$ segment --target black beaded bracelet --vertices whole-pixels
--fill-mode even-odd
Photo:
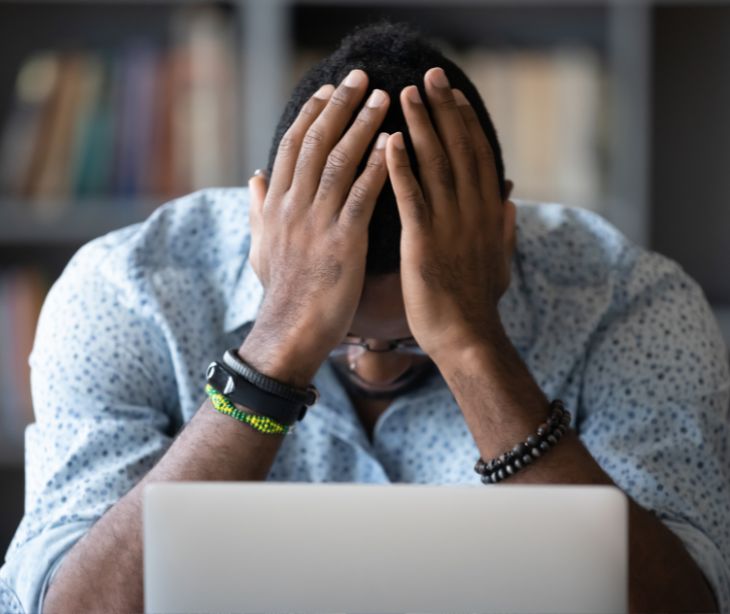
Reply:
[[[484,484],[497,483],[514,474],[547,452],[551,447],[555,446],[568,429],[571,421],[571,415],[561,400],[557,399],[550,403],[551,413],[547,420],[538,427],[535,435],[531,435],[523,442],[519,443],[512,449],[489,461],[484,461],[481,457],[477,462],[474,468],[477,473],[482,476],[481,480]]]

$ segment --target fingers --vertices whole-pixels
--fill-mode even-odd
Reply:
[[[320,87],[303,106],[294,122],[290,126],[280,140],[269,184],[274,193],[282,193],[288,190],[292,181],[292,177],[303,139],[311,125],[319,116],[325,108],[335,89],[333,85],[327,84]]]
[[[435,130],[427,110],[415,85],[411,85],[402,90],[400,100],[418,162],[422,188],[428,203],[452,203],[456,201],[454,178],[451,168],[451,164]]]
[[[452,89],[453,95],[465,126],[472,140],[472,145],[477,162],[482,195],[486,198],[499,193],[499,185],[493,151],[476,113],[462,92],[457,89]]]
[[[378,137],[370,155],[365,169],[351,187],[345,203],[340,213],[340,218],[346,224],[360,224],[365,232],[369,223],[378,196],[382,189],[388,175],[385,157],[385,149],[388,138],[388,133],[381,133]]]
[[[389,137],[386,149],[386,157],[388,174],[394,191],[404,232],[407,232],[410,227],[426,225],[430,220],[431,216],[419,184],[412,171],[409,159],[406,151],[402,133],[398,132]]]
[[[304,199],[311,202],[318,188],[324,165],[337,142],[340,138],[354,111],[359,104],[367,88],[367,76],[364,71],[355,68],[348,75],[332,94],[325,108],[311,124],[304,135],[294,171],[293,184]],[[340,166],[347,163],[342,151],[335,153],[333,163]]]
[[[426,72],[424,80],[425,89],[430,103],[437,131],[451,165],[455,180],[456,190],[459,196],[467,196],[473,193],[474,188],[479,185],[478,169],[472,145],[472,141],[459,111],[447,78],[442,68],[436,67]]]
[[[372,92],[351,126],[328,154],[321,175],[315,199],[315,206],[329,208],[333,216],[338,214],[349,191],[358,166],[385,116],[389,105],[389,98],[386,92],[375,88]]]

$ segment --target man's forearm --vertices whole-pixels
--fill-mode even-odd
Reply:
[[[143,608],[142,496],[144,486],[149,483],[163,481],[232,480],[264,480],[268,474],[281,443],[282,437],[262,434],[214,410],[208,399],[202,406],[154,468],[131,490],[110,509],[68,553],[48,590],[43,607],[43,613],[80,612],[140,612]]]
[[[483,458],[487,459],[498,456],[532,433],[548,414],[548,402],[503,331],[489,342],[476,345],[457,355],[439,357],[437,363],[456,399]],[[704,576],[679,539],[653,514],[630,499],[629,518],[629,607],[632,612],[683,612],[716,611],[717,607]],[[569,431],[554,449],[508,479],[510,483],[615,484],[594,459],[573,431]]]
[[[283,436],[262,433],[215,410],[208,398],[185,427],[153,469],[108,511],[68,553],[49,587],[43,606],[43,614],[69,612],[137,612],[143,609],[143,571],[142,510],[143,490],[147,483],[166,481],[260,481],[266,479],[281,445]],[[254,327],[238,350],[241,357],[260,372],[280,381],[298,385],[298,378],[307,383],[313,378],[320,363],[290,346],[286,352],[273,349],[273,344]]]

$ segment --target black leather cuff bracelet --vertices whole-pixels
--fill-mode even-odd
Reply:
[[[238,355],[237,348],[231,348],[224,353],[223,360],[226,366],[231,370],[237,373],[253,384],[265,391],[278,396],[289,401],[304,404],[311,406],[317,401],[318,393],[314,386],[310,386],[305,389],[299,389],[288,385],[266,376],[257,371],[247,363]]]
[[[206,372],[206,381],[232,402],[243,406],[260,415],[268,417],[282,425],[290,426],[296,422],[303,419],[309,406],[315,402],[317,397],[316,390],[312,385],[313,394],[306,399],[312,403],[286,399],[265,389],[218,361],[214,361],[209,366]]]

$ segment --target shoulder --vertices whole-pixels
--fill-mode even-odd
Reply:
[[[706,356],[722,370],[726,369],[723,341],[710,307],[700,286],[673,260],[634,244],[612,225],[596,213],[555,204],[541,204],[515,201],[518,207],[517,244],[513,272],[514,284],[504,310],[507,318],[513,311],[531,325],[512,326],[517,331],[524,329],[523,336],[539,349],[549,347],[550,352],[539,350],[542,360],[548,354],[555,360],[547,368],[564,363],[566,354],[578,358],[605,356],[596,349],[609,350],[614,346],[634,347],[625,354],[626,359],[636,360],[637,339],[655,345],[658,353],[671,358],[678,348],[692,349],[695,356]]]
[[[250,242],[248,188],[207,188],[163,203],[143,221],[111,232],[90,241],[81,247],[70,260],[57,284],[68,286],[84,286],[88,292],[94,286],[114,289],[115,294],[138,303],[141,295],[153,293],[154,288],[172,277],[209,275],[225,281],[239,270],[241,261],[246,259]]]
[[[180,266],[204,266],[206,262],[220,253],[233,254],[240,249],[249,237],[249,209],[248,188],[207,188],[169,201],[159,206],[142,222],[113,231],[86,244],[76,256],[80,260],[92,258],[114,256],[123,258],[130,257],[151,266],[171,261]]]
[[[528,274],[538,275],[557,285],[590,285],[606,283],[610,278],[632,266],[639,255],[640,249],[631,242],[605,219],[596,213],[586,210],[553,203],[541,203],[514,200],[517,206],[517,257]]]
[[[615,301],[629,300],[648,288],[657,286],[670,279],[683,286],[697,287],[695,283],[676,262],[662,255],[644,248],[632,242],[607,220],[595,212],[553,203],[538,203],[526,201],[515,201],[517,208],[517,236],[516,259],[527,278],[566,290],[606,287]]]

